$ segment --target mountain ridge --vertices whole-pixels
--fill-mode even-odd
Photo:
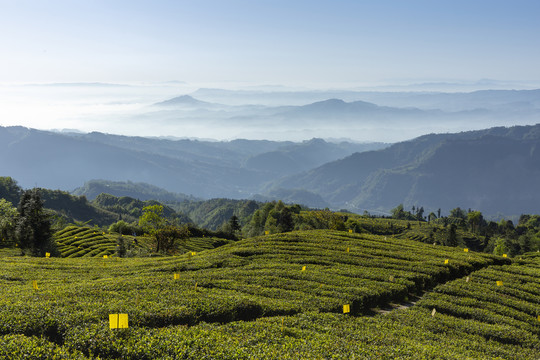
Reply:
[[[439,208],[451,209],[460,206],[469,206],[490,214],[506,211],[515,216],[517,212],[540,212],[540,196],[536,195],[535,184],[540,183],[540,124],[533,126],[520,126],[508,128],[498,127],[484,130],[451,134],[437,134],[425,135],[409,141],[394,144],[386,149],[353,154],[343,159],[328,163],[304,173],[278,180],[268,187],[269,192],[272,188],[296,189],[301,183],[305,190],[318,194],[335,207],[345,206],[355,210],[374,209],[387,212],[401,202],[408,206],[421,205],[432,210]]]

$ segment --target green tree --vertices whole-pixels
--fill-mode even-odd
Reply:
[[[391,214],[392,218],[397,219],[402,219],[404,216],[404,209],[403,204],[400,204],[391,210]]]
[[[238,217],[235,215],[234,215],[229,219],[229,223],[230,225],[232,230],[235,231],[241,230],[241,226],[240,226]]]
[[[449,217],[466,220],[467,219],[467,215],[465,211],[459,207],[458,207],[451,210],[450,213]]]
[[[7,200],[13,204],[17,204],[20,200],[21,192],[22,194],[22,189],[18,186],[16,181],[10,177],[0,177],[0,198]]]
[[[39,189],[33,189],[24,191],[18,206],[19,217],[17,222],[15,234],[18,245],[25,254],[28,252],[35,256],[42,256],[47,252],[56,253],[52,238],[52,234],[50,218],[44,211]]]
[[[179,228],[169,223],[163,214],[163,205],[151,205],[145,207],[142,209],[143,213],[139,219],[139,225],[145,232],[153,237],[156,252],[166,253],[171,251],[174,247],[176,240],[183,239],[187,239],[190,235],[188,227]]]
[[[468,222],[472,232],[476,232],[478,231],[483,220],[482,212],[478,211],[472,211],[467,214],[467,220]]]
[[[445,243],[445,245],[450,246],[456,246],[458,245],[457,232],[457,228],[455,224],[451,224],[449,229]]]
[[[186,240],[189,238],[190,234],[188,227],[185,225],[181,228],[171,225],[167,225],[162,228],[158,229],[154,234],[156,241],[156,252],[169,253],[174,249],[177,244],[178,240]]]
[[[4,199],[0,199],[0,244],[4,245],[14,242],[14,238],[16,226],[18,219],[18,213],[17,208],[13,207],[12,203]]]
[[[147,234],[154,235],[156,231],[163,228],[167,225],[167,221],[163,215],[163,205],[151,205],[143,208],[142,210],[142,214],[139,218],[139,225]]]
[[[403,204],[399,204],[398,206],[391,210],[391,217],[395,219],[404,220],[415,220],[418,218],[412,214],[408,211],[404,211],[404,209]]]

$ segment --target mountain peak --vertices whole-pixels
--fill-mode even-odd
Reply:
[[[179,106],[205,106],[210,105],[210,103],[203,101],[197,99],[189,95],[183,95],[161,102],[157,103],[154,105],[163,106],[172,106],[170,105]]]

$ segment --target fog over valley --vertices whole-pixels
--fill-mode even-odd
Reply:
[[[535,124],[540,118],[539,90],[482,90],[468,91],[471,86],[461,85],[462,92],[419,91],[418,86],[400,87],[393,91],[345,89],[300,89],[281,87],[200,88],[183,82],[146,84],[76,83],[9,85],[0,85],[0,126],[18,125],[45,130],[68,130],[84,132],[100,131],[106,133],[134,136],[151,136],[177,138],[196,138],[222,140],[243,139],[265,139],[279,141],[301,141],[313,138],[340,139],[362,142],[394,142],[407,140],[424,134],[466,131],[498,126]]]

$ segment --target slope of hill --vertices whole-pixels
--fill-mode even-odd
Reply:
[[[69,226],[53,234],[60,257],[70,258],[79,257],[95,257],[105,259],[109,257],[124,257],[147,256],[155,250],[152,239],[145,236],[128,235],[111,232],[106,232],[97,228]],[[177,244],[174,250],[177,254],[181,254],[189,252],[198,252],[219,247],[232,242],[232,240],[211,236],[206,236],[192,236]],[[119,254],[120,248],[122,248],[123,254]]]
[[[183,194],[169,192],[163,189],[153,185],[145,183],[134,183],[130,181],[122,182],[117,182],[105,180],[91,180],[84,183],[84,185],[72,191],[72,194],[79,196],[85,196],[88,200],[93,200],[99,195],[103,193],[109,194],[118,197],[129,197],[144,201],[145,200],[154,200],[162,202],[178,202],[188,200],[197,200],[196,198]]]
[[[100,133],[80,134],[62,134],[16,127],[0,127],[0,162],[3,174],[16,178],[23,187],[36,186],[71,190],[91,179],[101,178],[113,181],[127,181],[150,183],[172,192],[191,194],[197,197],[210,198],[215,197],[246,198],[257,192],[263,183],[280,176],[284,173],[259,170],[275,166],[270,159],[267,166],[263,158],[256,162],[257,166],[245,167],[245,162],[249,157],[286,148],[288,157],[295,163],[301,163],[303,143],[239,140],[228,142],[219,142],[184,140],[173,141],[169,140],[109,135]],[[330,158],[335,159],[370,148],[370,144],[333,144],[319,141],[317,152],[313,154],[311,163],[319,165]],[[289,174],[298,169],[290,168],[285,173]],[[381,144],[373,144],[374,148],[380,148]]]
[[[389,144],[379,143],[361,143],[355,144],[347,142],[335,143],[331,143],[327,142],[322,139],[313,139],[297,144],[286,146],[274,151],[270,151],[249,157],[245,163],[245,167],[249,169],[258,170],[270,174],[279,174],[281,175],[299,172],[314,168],[328,162],[345,157],[356,152],[360,152],[385,148]]]
[[[507,128],[495,128],[479,131],[452,134],[426,135],[410,141],[395,144],[382,150],[354,154],[344,159],[329,163],[300,175],[292,176],[272,184],[276,188],[296,189],[300,187],[318,194],[337,207],[387,211],[400,203],[410,206],[420,204],[431,211],[440,208],[448,210],[460,206],[468,206],[489,214],[504,213],[508,215],[539,212],[540,197],[535,189],[540,180],[540,159],[538,150],[540,143],[540,125]]]
[[[331,358],[348,359],[362,355],[367,358],[445,358],[449,359],[480,358],[535,359],[540,351],[537,304],[540,298],[539,259],[533,255],[514,260],[451,248],[437,247],[405,239],[331,231],[310,231],[251,238],[213,250],[176,257],[145,259],[32,259],[12,257],[0,257],[0,281],[8,285],[0,301],[0,352],[19,357],[27,350],[44,357],[62,353],[67,358],[216,358],[261,358],[310,359]],[[408,303],[408,308],[373,316],[374,308],[410,300],[428,290],[417,303]],[[109,314],[128,314],[128,329],[109,329]]]

